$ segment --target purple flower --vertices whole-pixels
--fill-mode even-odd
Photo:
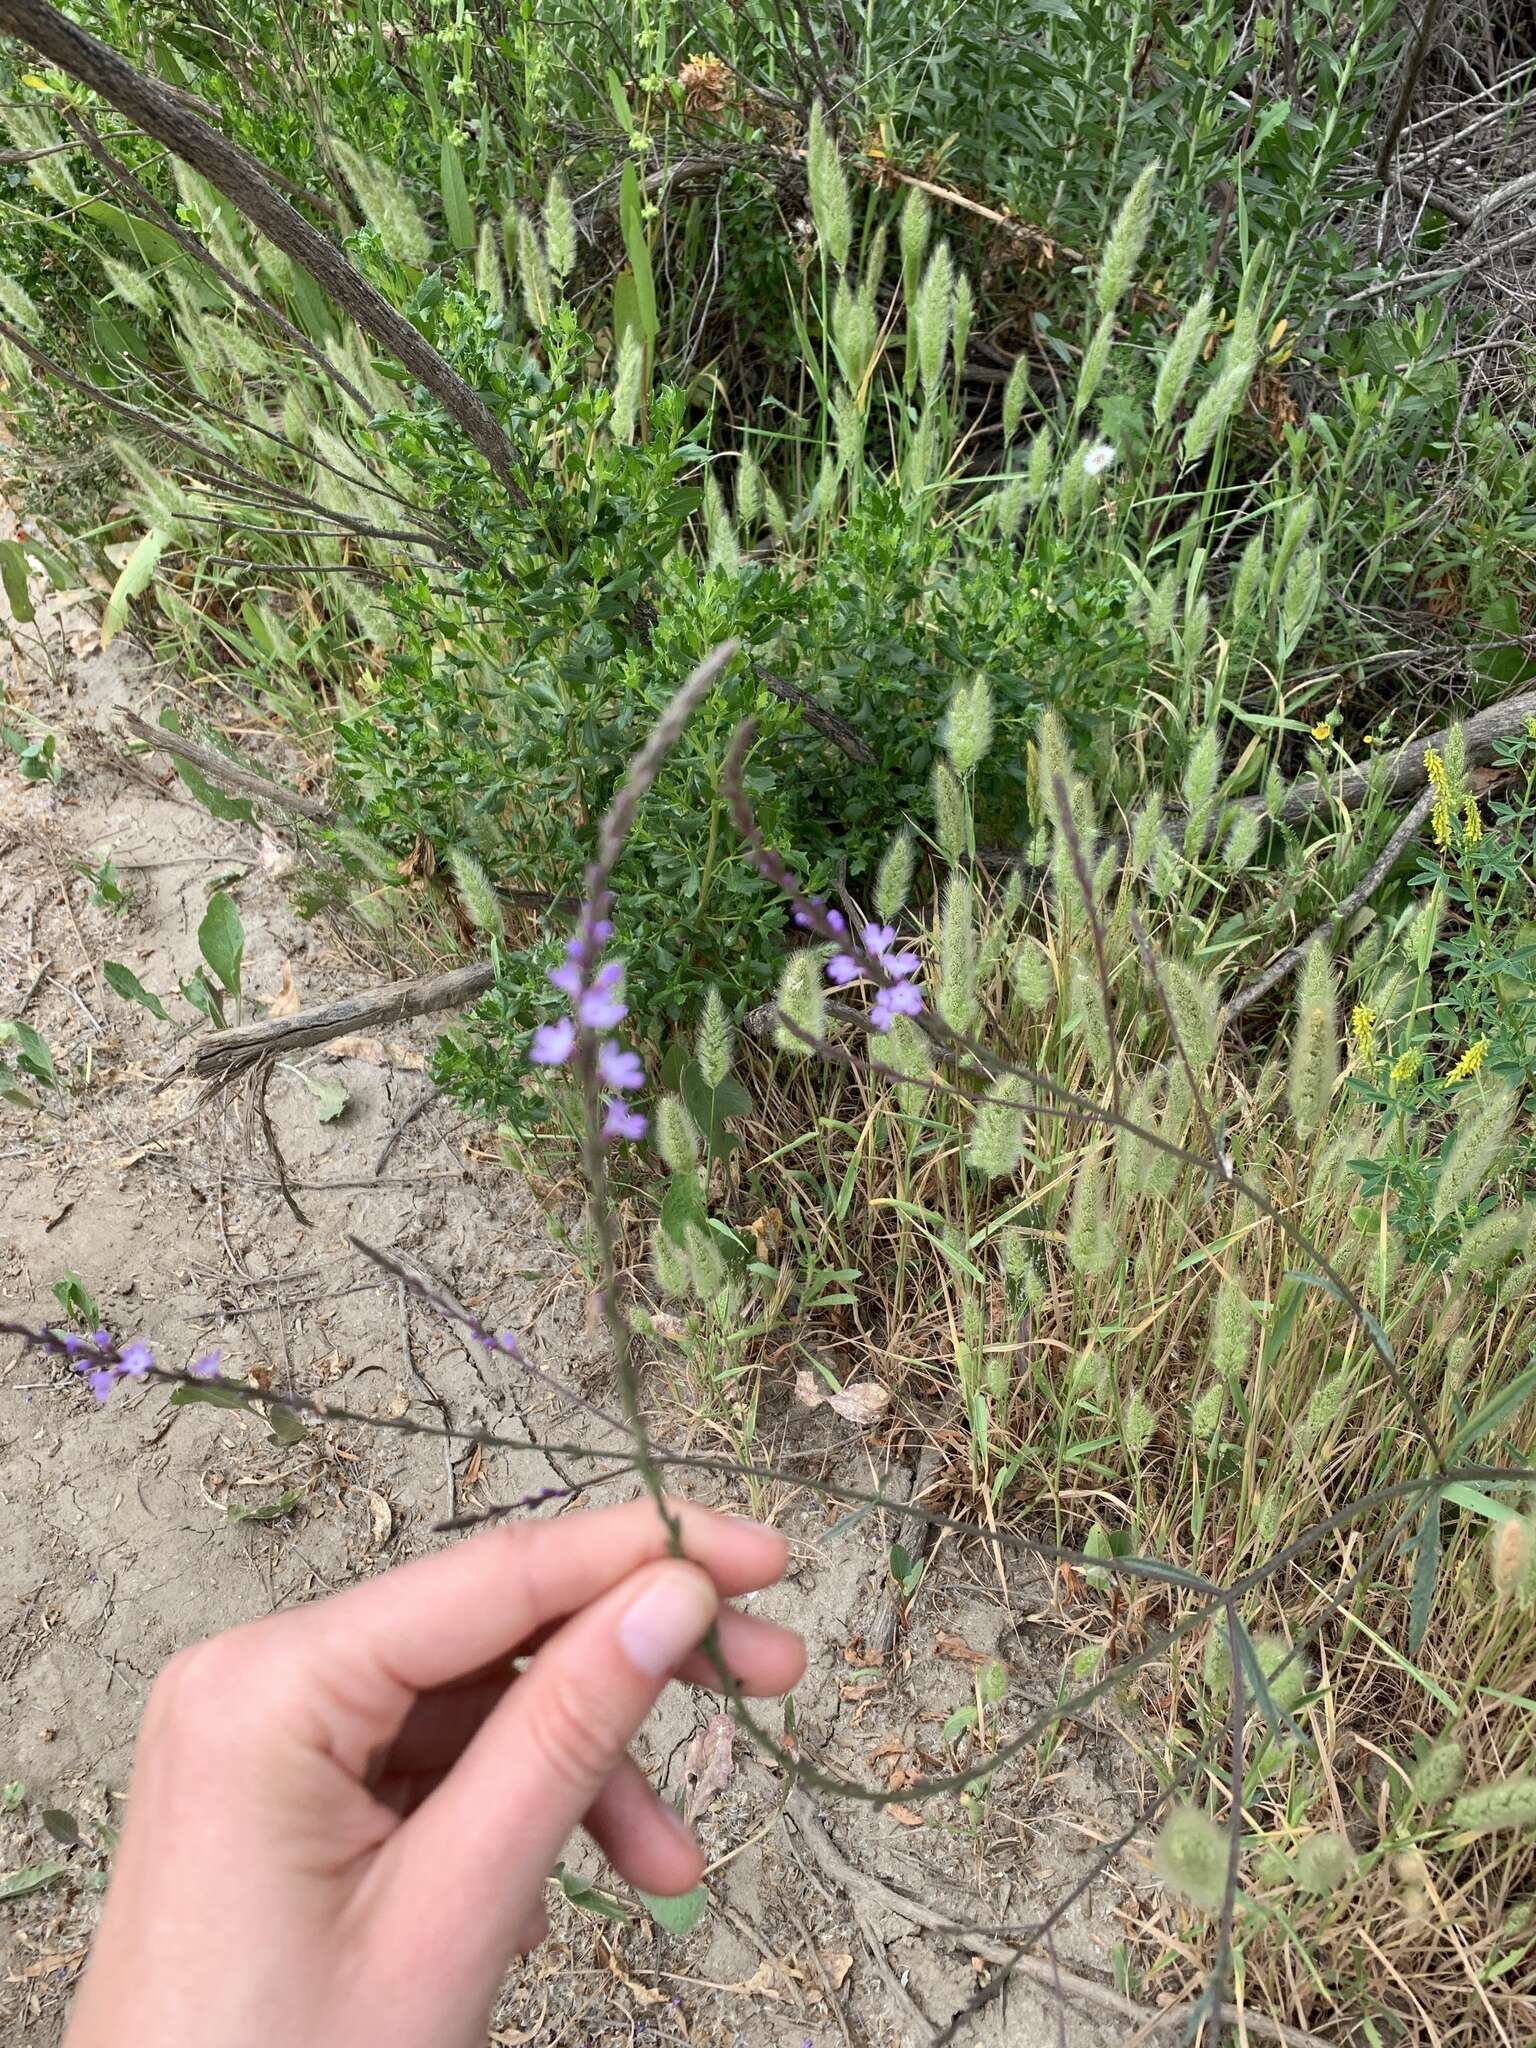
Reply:
[[[608,962],[599,970],[591,985],[577,1000],[577,1019],[584,1028],[601,1031],[613,1028],[627,1015],[627,1007],[619,997],[623,979],[623,967],[615,962]]]
[[[868,921],[862,928],[861,941],[865,951],[882,962],[895,943],[895,933],[892,927]]]
[[[637,1089],[643,1085],[643,1069],[638,1055],[632,1051],[622,1049],[610,1040],[604,1040],[599,1047],[597,1058],[598,1073],[605,1086],[613,1090],[624,1091]]]
[[[91,1341],[98,1350],[106,1350],[112,1348],[112,1334],[103,1326],[94,1333]]]
[[[846,933],[846,921],[840,912],[835,909],[827,909],[823,897],[813,896],[808,901],[808,908],[796,907],[792,913],[793,921],[796,925],[806,929],[815,929],[815,923],[809,912],[820,912],[819,924],[840,936]]]
[[[192,1376],[203,1379],[210,1379],[216,1376],[221,1362],[222,1353],[217,1348],[194,1359],[188,1369]]]
[[[870,1019],[873,1028],[879,1032],[888,1031],[898,1015],[918,1016],[924,1008],[921,993],[910,980],[897,980],[889,985],[878,989],[871,1004]]]
[[[645,1117],[632,1110],[621,1098],[611,1098],[607,1105],[607,1114],[602,1129],[602,1135],[609,1140],[627,1139],[636,1140],[643,1138],[648,1127]]]
[[[87,1382],[97,1401],[106,1402],[115,1384],[118,1376],[115,1368],[109,1366],[90,1372],[87,1376]]]
[[[118,1369],[124,1375],[140,1379],[146,1377],[153,1363],[153,1355],[149,1346],[140,1341],[128,1346],[120,1355]]]
[[[837,953],[827,961],[826,971],[828,979],[840,986],[863,978],[863,969],[857,959],[847,953]]]
[[[575,1044],[575,1024],[567,1017],[538,1028],[534,1033],[529,1054],[530,1060],[536,1064],[550,1066],[562,1065],[570,1056]]]
[[[581,993],[582,979],[579,967],[570,961],[549,971],[547,978],[552,985],[573,999]]]

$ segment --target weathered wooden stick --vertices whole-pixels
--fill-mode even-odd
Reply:
[[[134,738],[155,750],[185,761],[210,780],[283,811],[298,815],[323,828],[336,823],[336,813],[326,804],[240,767],[220,752],[153,724],[131,711],[123,713],[123,723]]]
[[[1297,782],[1286,795],[1277,814],[1281,822],[1296,823],[1334,802],[1348,808],[1358,807],[1373,788],[1389,798],[1417,791],[1425,781],[1424,754],[1430,746],[1444,753],[1455,725],[1410,741],[1367,771],[1355,769],[1327,779],[1307,778]],[[1467,765],[1487,765],[1500,742],[1523,732],[1536,714],[1536,690],[1526,690],[1459,721]],[[1246,809],[1263,812],[1265,807],[1262,797],[1243,800]]]
[[[495,975],[491,962],[478,962],[440,975],[393,982],[333,1003],[303,1010],[289,1016],[202,1034],[188,1051],[182,1069],[198,1079],[225,1081],[263,1060],[326,1042],[343,1035],[467,1006],[490,988]]]

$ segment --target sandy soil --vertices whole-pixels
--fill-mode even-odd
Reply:
[[[10,633],[5,722],[24,713],[58,735],[61,783],[25,782],[0,751],[0,1016],[23,1015],[49,1042],[64,1083],[38,1115],[0,1107],[0,1313],[56,1320],[53,1282],[78,1274],[115,1332],[144,1335],[178,1364],[217,1343],[233,1370],[380,1414],[544,1439],[580,1433],[551,1397],[479,1362],[347,1244],[347,1231],[404,1252],[497,1327],[514,1326],[552,1374],[600,1391],[605,1368],[586,1321],[583,1276],[562,1235],[575,1219],[567,1191],[533,1188],[499,1161],[493,1135],[439,1102],[411,1123],[377,1173],[386,1140],[426,1091],[424,1027],[302,1057],[272,1074],[266,1102],[307,1226],[288,1210],[248,1100],[201,1096],[173,1073],[181,1034],[110,991],[101,963],[121,960],[185,1018],[171,991],[197,964],[196,928],[216,878],[236,895],[247,934],[245,981],[254,1014],[291,989],[312,1004],[380,977],[288,904],[282,837],[214,820],[154,756],[126,757],[114,717],[125,706],[151,715],[178,690],[124,637],[103,653],[91,609],[55,598]],[[0,1780],[0,1874],[62,1866],[1,1909],[0,2037],[54,2043],[90,1939],[123,1810],[135,1730],[154,1673],[177,1648],[221,1627],[312,1598],[432,1545],[442,1515],[558,1482],[542,1454],[479,1451],[330,1423],[282,1447],[253,1415],[170,1406],[163,1387],[120,1394],[102,1411],[67,1373],[7,1340],[0,1352]],[[927,2040],[996,1976],[964,1938],[915,1929],[900,1893],[972,1930],[1038,1918],[1132,1811],[1126,1753],[1074,1728],[1048,1762],[1003,1773],[974,1820],[953,1799],[877,1812],[837,1803],[783,1814],[784,1774],[737,1735],[729,1781],[701,1815],[713,1909],[685,1940],[663,1935],[641,1912],[621,1928],[556,1902],[551,1940],[510,1979],[492,2042],[884,2043]],[[1005,1582],[990,1550],[941,1542],[887,1668],[871,1671],[858,1646],[878,1604],[891,1530],[872,1517],[828,1541],[840,1514],[788,1482],[757,1502],[794,1543],[791,1581],[761,1605],[807,1632],[811,1669],[796,1702],[801,1751],[884,1787],[955,1762],[939,1730],[973,1691],[977,1658],[1003,1656],[1012,1676],[1000,1732],[1054,1694],[1067,1650],[1042,1583]],[[916,1454],[899,1426],[870,1439],[767,1388],[758,1449],[863,1485]],[[1099,2047],[1135,2031],[1100,2003],[1056,2000],[1020,1973],[961,2026],[957,2039]],[[1127,1889],[1104,1882],[1065,1915],[1055,1941],[1060,1965],[1106,1983]],[[715,1712],[707,1696],[667,1701],[636,1750],[668,1791],[682,1796],[688,1744]],[[659,1422],[674,1439],[708,1440],[712,1421],[670,1391]],[[103,908],[81,870],[109,848],[131,902]],[[345,1086],[343,1114],[322,1122],[311,1082]],[[837,1861],[881,1885],[851,1894]],[[292,1498],[275,1520],[241,1515]],[[262,734],[241,742],[279,766]]]

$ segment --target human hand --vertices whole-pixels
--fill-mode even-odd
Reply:
[[[65,2038],[73,2048],[483,2048],[488,2015],[509,1960],[547,1932],[542,1890],[569,1834],[583,1824],[625,1879],[658,1895],[690,1889],[703,1867],[697,1844],[627,1756],[627,1746],[670,1678],[717,1683],[698,1643],[718,1618],[721,1654],[748,1694],[777,1695],[799,1681],[805,1654],[794,1633],[719,1603],[781,1577],[787,1546],[763,1526],[678,1506],[688,1563],[667,1558],[665,1532],[652,1503],[541,1521],[507,1524],[333,1597],[211,1639],[173,1658],[153,1687],[139,1739],[129,1809],[98,1934]]]

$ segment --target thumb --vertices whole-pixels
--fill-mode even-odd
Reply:
[[[442,1784],[392,1838],[385,1853],[394,1870],[385,1888],[409,1915],[420,1943],[424,1895],[439,1887],[433,1910],[444,1914],[443,1934],[460,1950],[475,1921],[493,1949],[483,1960],[498,1972],[540,1898],[545,1879],[679,1663],[697,1646],[714,1621],[721,1601],[712,1579],[695,1564],[669,1559],[637,1572],[555,1632],[521,1673]]]

